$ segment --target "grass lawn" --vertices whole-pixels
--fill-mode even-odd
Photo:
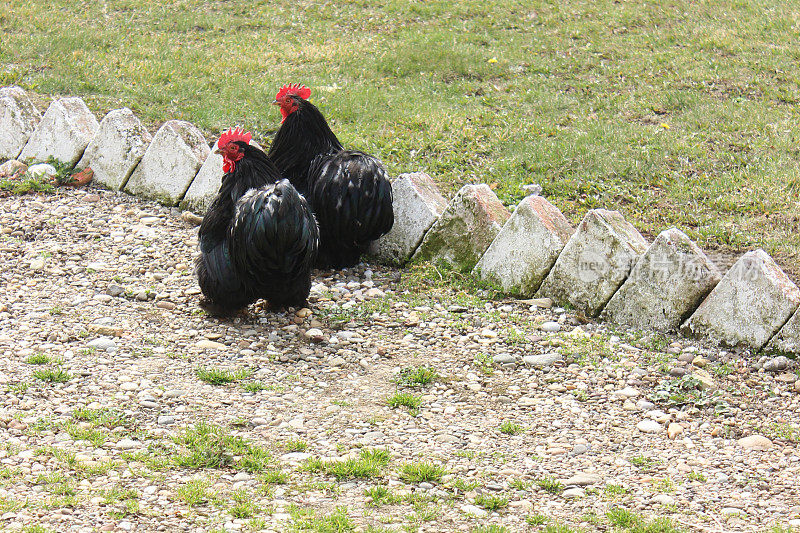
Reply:
[[[609,1],[547,2],[504,0],[431,1],[397,0],[340,0],[335,2],[211,0],[76,2],[72,0],[30,0],[0,3],[0,85],[18,84],[41,95],[82,95],[96,112],[128,105],[151,126],[173,117],[192,121],[211,135],[239,122],[267,141],[279,124],[278,109],[268,105],[281,83],[301,81],[314,89],[313,97],[345,144],[376,153],[393,173],[425,169],[448,194],[467,182],[490,182],[502,200],[512,205],[522,197],[521,183],[539,182],[546,196],[576,222],[592,207],[619,209],[650,237],[675,224],[708,249],[737,250],[763,246],[797,279],[800,272],[800,186],[798,132],[800,89],[800,1]]]

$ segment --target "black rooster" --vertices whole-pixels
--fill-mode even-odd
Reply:
[[[214,314],[226,314],[236,311],[260,298],[265,298],[273,307],[305,305],[310,289],[310,272],[316,259],[319,237],[317,225],[307,203],[287,180],[281,179],[279,171],[263,151],[249,144],[251,134],[229,129],[218,141],[218,153],[222,154],[224,175],[218,194],[210,206],[199,229],[200,254],[196,267],[200,287],[205,297],[204,306]]]
[[[308,199],[319,223],[320,243],[317,265],[323,267],[342,268],[356,265],[368,244],[389,231],[394,223],[391,185],[387,174],[379,159],[359,151],[344,150],[319,109],[309,102],[310,88],[296,84],[282,87],[273,103],[279,106],[283,119],[269,151],[269,156],[287,179]]]

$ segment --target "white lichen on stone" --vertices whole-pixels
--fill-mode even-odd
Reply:
[[[730,346],[742,345],[759,349],[784,325],[800,304],[800,290],[765,251],[759,249],[745,254],[734,264],[681,329],[687,335],[706,337],[716,342]]]
[[[372,244],[369,253],[382,263],[401,266],[411,257],[422,241],[426,233],[446,208],[448,202],[439,192],[431,177],[424,173],[401,174],[392,184],[394,221],[391,231]]]
[[[672,228],[661,233],[635,265],[628,278],[607,304],[601,316],[607,320],[641,329],[653,329],[661,331],[675,331],[722,278],[720,272],[697,245],[678,229]]]
[[[124,108],[110,111],[100,123],[98,132],[89,144],[76,167],[80,169],[90,167],[94,174],[92,181],[110,189],[117,190],[122,188],[143,156],[152,138],[148,131],[130,109]]]
[[[20,153],[43,116],[40,113],[29,99],[26,92],[18,86],[0,88],[0,160],[7,159],[15,159]]]
[[[413,257],[414,260],[424,260],[441,261],[458,270],[465,271],[471,270],[500,231],[510,214],[487,184],[465,185],[455,196],[445,210],[428,231]]]
[[[157,132],[138,165],[131,175],[125,187],[126,192],[143,197],[156,200],[165,205],[177,205],[186,192],[199,169],[210,153],[209,147],[201,131],[189,122],[172,120],[165,123]]]
[[[99,128],[99,124],[95,116],[88,108],[82,99],[78,97],[68,97],[59,99],[51,103],[20,155],[19,159],[24,160],[45,161],[50,157],[72,166],[76,164]]]
[[[609,300],[628,276],[632,267],[647,248],[648,244],[638,231],[618,212],[596,209],[588,212],[562,251],[537,293],[537,297],[549,297],[561,304],[568,304],[589,316],[597,316]]]
[[[475,267],[475,273],[482,279],[498,286],[507,293],[528,297],[534,294],[552,267],[574,230],[560,211],[541,196],[529,196],[522,200]]]

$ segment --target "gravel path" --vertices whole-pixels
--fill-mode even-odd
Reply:
[[[258,306],[231,320],[217,320],[202,313],[192,266],[197,232],[177,211],[115,193],[92,189],[0,198],[0,439],[0,529],[35,531],[290,531],[536,531],[605,530],[617,526],[623,531],[763,531],[774,525],[800,525],[799,384],[791,361],[755,358],[657,335],[647,335],[584,321],[543,301],[485,300],[460,291],[439,288],[433,270],[398,271],[369,265],[350,272],[316,273],[310,308],[275,314]]]

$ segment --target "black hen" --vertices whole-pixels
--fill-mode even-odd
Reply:
[[[315,220],[304,198],[297,193],[289,182],[281,179],[279,171],[261,149],[249,145],[250,135],[237,130],[229,130],[220,139],[218,152],[222,154],[224,175],[218,195],[209,208],[199,230],[200,252],[196,267],[200,287],[206,299],[203,305],[214,314],[228,314],[264,297],[273,306],[297,306],[305,304],[310,288],[310,271],[316,258],[319,236]]]
[[[276,97],[275,104],[280,106],[283,122],[274,139],[268,155],[288,180],[307,197],[316,216],[320,231],[318,266],[338,268],[356,265],[368,244],[390,230],[394,222],[391,185],[383,165],[373,156],[357,151],[345,150],[318,109],[306,99],[310,96],[310,89],[295,84],[283,87]]]

